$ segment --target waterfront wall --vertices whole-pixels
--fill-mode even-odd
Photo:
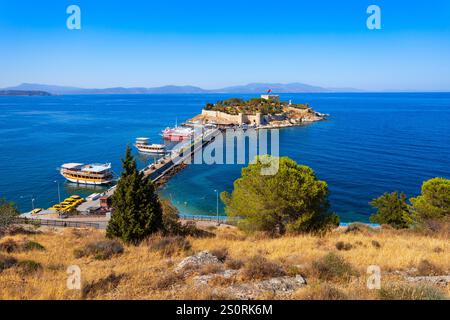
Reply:
[[[267,120],[265,116],[260,113],[256,113],[255,115],[248,115],[241,113],[237,115],[231,115],[220,111],[206,110],[202,110],[202,115],[218,119],[218,121],[223,120],[235,124],[239,125],[246,124],[254,124],[259,125],[264,124]]]

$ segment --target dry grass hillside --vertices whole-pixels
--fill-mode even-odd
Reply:
[[[234,227],[207,228],[216,235],[208,238],[154,237],[138,246],[124,246],[119,242],[106,240],[103,231],[84,229],[39,229],[37,234],[24,234],[4,235],[0,240],[0,299],[237,299],[441,299],[450,296],[449,282],[429,283],[430,276],[450,275],[450,243],[446,235],[428,235],[387,229],[380,231],[359,227],[332,232],[322,237],[308,235],[273,239],[262,236],[246,236]],[[368,265],[378,265],[382,270],[381,290],[369,290],[366,285]],[[72,264],[81,268],[82,290],[67,290],[67,269]],[[185,265],[182,269],[178,265],[185,257],[207,250],[215,259],[201,265]],[[306,284],[282,285],[272,279],[295,279],[299,274]],[[418,281],[414,283],[406,280],[409,276]]]

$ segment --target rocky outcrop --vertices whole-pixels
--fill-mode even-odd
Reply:
[[[298,289],[306,285],[306,279],[300,275],[292,276],[275,277],[270,279],[240,283],[236,283],[240,275],[240,271],[227,269],[228,270],[221,270],[208,274],[200,275],[193,277],[194,285],[200,289],[213,289],[216,293],[243,300],[251,300],[256,299],[265,294],[271,294],[281,298],[286,297],[293,293]],[[222,262],[215,256],[207,251],[203,251],[192,256],[185,258],[175,267],[175,272],[188,272],[201,269],[205,266],[215,264],[222,265]],[[214,280],[224,280],[219,282],[224,284],[220,287],[216,287],[210,284]]]
[[[405,277],[405,280],[411,283],[421,284],[425,284],[441,286],[447,286],[450,282],[450,276],[448,275],[445,275],[441,276],[409,276]]]
[[[202,289],[208,288],[213,289],[218,293],[233,297],[237,299],[249,300],[256,299],[261,296],[269,293],[281,297],[286,297],[307,284],[306,279],[300,275],[276,277],[270,279],[240,283],[236,283],[241,271],[235,270],[227,269],[225,270],[220,270],[216,272],[204,275],[195,276],[193,279],[194,285]],[[195,255],[187,257],[178,264],[175,269],[176,272],[188,272],[194,270],[198,270],[207,265],[216,264],[222,265],[218,258],[207,251],[203,251]],[[219,281],[228,285],[223,285],[219,288],[211,285],[211,280],[220,278],[225,281]]]
[[[196,269],[209,264],[215,264],[220,263],[219,259],[218,258],[207,251],[202,251],[197,254],[192,256],[190,256],[184,259],[176,266],[175,271],[177,272],[181,271],[185,269]]]
[[[302,276],[298,275],[294,277],[279,277],[261,281],[257,282],[246,283],[233,285],[225,289],[226,293],[239,299],[246,300],[251,300],[256,299],[264,294],[268,294],[269,293],[279,297],[284,297],[289,295],[293,293],[298,289],[306,285],[306,280]]]
[[[288,296],[307,284],[306,280],[300,275],[292,277],[287,276],[271,278],[266,280],[232,284],[223,288],[214,288],[218,293],[238,299],[243,300],[254,300],[266,294],[270,294],[281,298]],[[194,278],[195,285],[201,288],[210,288],[209,281],[217,277],[222,277],[226,279],[229,279],[238,274],[238,271],[232,270],[226,270],[220,273],[200,276]]]

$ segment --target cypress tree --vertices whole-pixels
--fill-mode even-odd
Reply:
[[[125,242],[137,244],[149,235],[163,229],[162,214],[162,208],[153,183],[150,179],[144,177],[144,174],[137,170],[136,162],[131,153],[131,148],[127,146],[125,157],[122,161],[123,172],[112,197],[112,203],[113,213],[107,227],[107,236],[111,238],[115,237],[119,237]]]

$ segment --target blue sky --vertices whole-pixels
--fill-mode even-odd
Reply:
[[[388,0],[304,1],[227,0],[191,1],[170,0],[158,1],[49,0],[29,1],[0,1],[0,88],[27,82],[89,87],[182,85],[187,84],[210,88],[254,82],[300,82],[329,87],[350,87],[378,91],[385,90],[450,91],[450,0],[421,1]],[[366,8],[373,3],[381,7],[382,30],[368,30],[366,26]],[[66,25],[66,9],[71,3],[81,7],[81,30],[67,30]]]

